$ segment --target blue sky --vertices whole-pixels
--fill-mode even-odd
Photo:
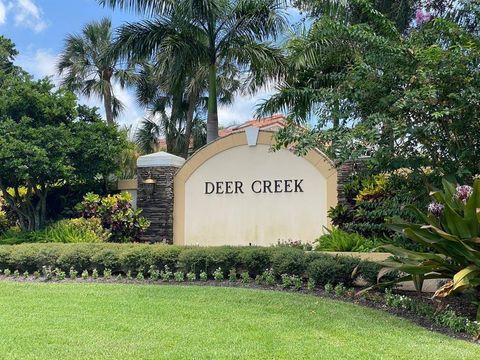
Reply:
[[[55,75],[55,66],[63,45],[63,40],[67,34],[80,32],[83,25],[90,21],[108,17],[112,20],[114,27],[126,21],[134,21],[139,19],[137,15],[119,10],[114,11],[99,6],[96,0],[0,0],[0,34],[12,39],[20,53],[17,59],[17,63],[36,77],[53,76],[53,81],[58,81]],[[269,95],[265,90],[252,97],[239,95],[232,106],[219,108],[219,120],[222,125],[244,122],[252,117],[256,103]],[[116,93],[127,108],[118,121],[123,124],[135,126],[145,115],[144,109],[138,106],[131,90],[123,90],[117,87]],[[79,100],[92,106],[97,106],[101,109],[101,102],[97,99],[83,99]]]

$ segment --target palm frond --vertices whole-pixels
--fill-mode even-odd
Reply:
[[[162,132],[161,124],[152,119],[144,119],[141,123],[139,128],[135,131],[134,140],[142,154],[147,154],[151,153],[155,151],[155,145],[160,136]]]

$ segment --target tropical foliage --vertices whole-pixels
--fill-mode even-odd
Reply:
[[[356,233],[349,233],[337,228],[333,228],[331,229],[325,229],[325,233],[314,242],[318,245],[314,249],[324,251],[347,252],[368,252],[380,245],[380,243],[367,239]]]
[[[299,153],[313,146],[318,146],[331,156],[340,160],[368,155],[377,171],[388,171],[403,168],[417,169],[430,166],[439,176],[453,174],[461,179],[469,179],[479,171],[478,146],[479,81],[478,68],[480,49],[479,35],[456,16],[454,10],[436,9],[411,21],[412,26],[404,33],[369,1],[353,1],[338,11],[318,13],[311,12],[312,25],[289,38],[286,44],[288,69],[276,93],[259,108],[262,115],[284,110],[288,112],[293,125],[278,134],[278,147],[294,143]],[[317,126],[308,129],[293,126],[312,119],[318,119]],[[475,20],[475,13],[470,12],[471,17]]]
[[[479,215],[480,203],[480,179],[475,181],[473,187],[466,185],[459,186],[446,180],[443,181],[443,191],[435,190],[430,193],[434,201],[428,206],[427,214],[415,208],[411,208],[422,219],[422,223],[407,223],[398,218],[392,220],[391,228],[401,232],[410,239],[429,249],[429,252],[415,252],[389,245],[381,247],[396,256],[383,263],[384,266],[407,273],[401,280],[413,280],[420,291],[424,279],[451,279],[433,295],[439,298],[468,290],[478,291],[480,286],[480,248],[479,244],[480,232],[480,219]],[[480,318],[480,306],[477,318]]]
[[[134,10],[155,17],[138,23],[126,24],[119,29],[116,52],[131,61],[143,61],[147,59],[155,63],[164,63],[165,59],[173,64],[179,63],[175,59],[182,59],[183,64],[193,64],[194,71],[202,74],[208,89],[207,142],[213,141],[218,136],[218,104],[220,77],[241,72],[245,90],[253,91],[259,86],[263,85],[268,78],[276,75],[283,64],[280,50],[271,43],[287,25],[283,10],[286,2],[282,0],[215,0],[199,1],[183,0],[179,1],[107,0],[99,0],[101,4],[115,8],[119,7]],[[193,76],[180,70],[179,74]],[[188,91],[192,96],[195,92]]]
[[[64,219],[48,225],[45,229],[33,232],[26,232],[16,227],[12,227],[0,235],[0,245],[12,245],[24,243],[95,243],[107,241],[110,237],[110,233],[102,227],[98,219],[74,218],[76,219]]]
[[[78,204],[77,209],[85,219],[97,219],[101,223],[102,227],[110,232],[110,240],[114,242],[125,242],[138,241],[140,235],[149,227],[150,222],[140,215],[142,210],[133,209],[131,202],[131,198],[129,194],[125,193],[114,195],[109,195],[103,198],[98,195],[91,193],[87,193],[80,204]]]
[[[372,175],[368,175],[369,171],[359,171],[351,174],[343,186],[343,199],[336,207],[329,209],[328,213],[333,225],[349,233],[356,233],[370,239],[378,238],[385,242],[413,250],[418,250],[422,248],[419,244],[405,238],[388,227],[386,220],[394,216],[398,216],[409,221],[416,221],[416,217],[408,209],[408,205],[422,207],[428,204],[428,192],[425,188],[425,183],[435,183],[435,178],[425,173],[420,173],[399,170],[395,172]]]

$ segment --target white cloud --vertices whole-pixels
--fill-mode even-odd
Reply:
[[[1,0],[0,2],[0,25],[1,25],[5,24],[6,20],[6,8],[3,2]]]
[[[43,17],[43,13],[42,9],[35,4],[34,0],[15,0],[10,2],[8,6],[8,10],[11,10],[14,14],[14,20],[15,26],[24,27],[28,28],[36,32],[40,32],[46,29],[48,25]]]
[[[15,63],[20,66],[33,75],[37,79],[49,76],[57,87],[60,83],[60,78],[57,72],[56,67],[59,58],[59,54],[57,54],[48,49],[39,49],[33,53],[19,55]],[[137,123],[141,121],[145,115],[145,111],[140,107],[136,103],[135,97],[130,89],[122,89],[118,84],[114,84],[114,92],[123,104],[125,108],[117,120],[120,124],[135,127]],[[105,117],[105,113],[103,103],[100,98],[94,97],[88,98],[84,96],[79,96],[79,103],[94,107],[98,107],[102,116]]]
[[[117,120],[121,125],[132,126],[134,129],[140,121],[144,118],[146,114],[146,110],[140,107],[137,103],[134,95],[132,89],[121,88],[119,84],[114,84],[114,94],[117,96],[124,106],[124,110],[119,116]]]
[[[57,74],[56,67],[59,57],[59,55],[54,53],[50,50],[46,49],[39,49],[32,54],[25,53],[18,55],[16,63],[37,78],[42,78],[47,76],[51,77],[54,83],[58,86],[60,79]]]
[[[219,124],[222,126],[228,126],[234,124],[239,124],[254,118],[257,105],[265,99],[269,98],[272,93],[271,91],[264,91],[266,90],[258,92],[255,96],[243,95],[239,95],[235,100],[232,105],[228,106],[219,106],[218,112]]]

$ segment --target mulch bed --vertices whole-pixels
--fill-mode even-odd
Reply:
[[[170,282],[146,280],[128,279],[124,278],[118,279],[114,277],[107,279],[100,277],[96,279],[89,278],[85,280],[81,278],[73,280],[67,278],[63,280],[46,280],[42,278],[35,279],[32,275],[25,279],[23,276],[16,278],[0,275],[0,281],[32,282],[71,283],[92,283],[133,284],[142,285],[147,284],[169,286],[187,285],[196,286],[206,286],[229,287],[258,289],[270,291],[281,291],[293,293],[298,293],[317,296],[323,298],[345,302],[380,310],[385,311],[395,316],[403,318],[408,320],[431,331],[437,332],[454,338],[480,344],[480,340],[474,339],[469,334],[456,332],[446,327],[437,324],[428,319],[407,310],[393,308],[386,306],[383,299],[385,294],[377,291],[371,291],[362,296],[338,296],[334,294],[326,292],[322,289],[309,290],[305,289],[296,290],[292,289],[284,289],[279,286],[270,286],[259,284],[252,282],[247,284],[239,282],[221,281],[207,280],[209,281],[197,281],[193,282],[187,281],[180,282],[170,281]],[[457,313],[468,317],[474,320],[476,312],[476,306],[471,304],[465,296],[455,296],[439,301],[431,299],[431,295],[424,293],[419,294],[414,292],[396,291],[396,293],[406,295],[414,299],[436,307],[440,309],[447,307]]]

